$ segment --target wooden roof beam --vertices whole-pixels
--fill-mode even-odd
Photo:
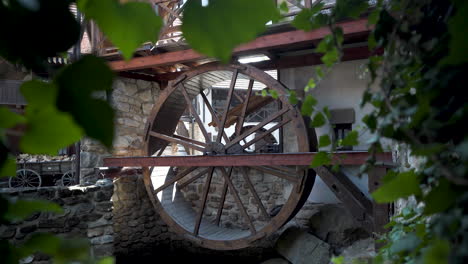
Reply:
[[[285,47],[293,45],[300,45],[304,46],[313,42],[321,39],[329,34],[329,29],[325,27],[308,32],[298,30],[268,35],[261,36],[249,43],[241,45],[234,50],[234,55],[251,54],[259,51]],[[149,56],[134,58],[129,61],[115,61],[109,62],[110,67],[115,71],[123,71],[143,69],[156,66],[165,65],[171,65],[177,63],[181,63],[198,60],[206,58],[207,57],[191,49],[185,50],[163,53]],[[365,33],[370,31],[366,18],[356,20],[343,22],[339,23],[343,30],[345,37]]]

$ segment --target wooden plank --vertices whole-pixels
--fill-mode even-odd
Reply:
[[[285,47],[291,45],[305,45],[321,39],[330,33],[328,27],[324,27],[312,31],[306,32],[298,30],[262,36],[249,43],[241,45],[234,50],[234,55],[258,52],[258,51]],[[149,68],[156,66],[169,65],[177,63],[182,63],[206,58],[206,56],[200,54],[191,49],[179,51],[170,52],[143,57],[134,58],[129,61],[122,60],[109,62],[109,66],[115,71],[124,71]],[[343,30],[344,36],[362,33],[371,31],[367,24],[367,18],[364,18],[356,20],[337,23]]]
[[[196,166],[200,167],[219,166],[278,166],[301,165],[310,165],[312,160],[317,152],[306,152],[304,153],[286,153],[243,155],[223,155],[209,156],[205,155],[191,156],[173,156],[151,157],[123,157],[119,158],[113,157],[104,159],[104,166],[111,167],[124,167],[167,166]],[[349,165],[360,165],[364,164],[369,156],[368,152],[353,151],[349,152],[339,152],[333,154],[332,159],[334,164]],[[390,152],[377,154],[377,161],[389,165],[392,163],[392,156]]]
[[[260,62],[250,63],[248,64],[263,70],[282,69],[300,67],[318,65],[323,64],[321,60],[322,54],[312,53],[298,56],[287,56],[274,60],[264,61]],[[372,53],[367,46],[362,46],[360,47],[356,47],[344,48],[343,52],[343,56],[341,61],[349,61],[356,60],[365,59],[372,55],[377,54],[382,54],[383,50],[378,50]],[[180,72],[176,72],[157,74],[153,77],[161,81],[167,81],[175,79],[179,76],[185,72],[180,70]]]

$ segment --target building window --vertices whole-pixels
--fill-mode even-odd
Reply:
[[[336,141],[343,140],[352,129],[352,124],[348,124],[350,123],[346,124],[335,124],[334,127],[334,136]],[[336,148],[338,149],[336,150],[352,150],[352,146],[340,146]]]

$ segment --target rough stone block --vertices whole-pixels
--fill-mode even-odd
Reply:
[[[351,245],[343,250],[341,254],[344,258],[344,263],[348,264],[357,263],[371,263],[371,261],[376,255],[374,241],[371,237],[367,239],[361,240],[355,242]]]
[[[9,239],[14,237],[16,233],[16,229],[17,228],[13,227],[0,226],[0,238],[5,239]]]
[[[40,220],[38,226],[40,228],[63,228],[65,225],[65,219],[48,219],[46,220]]]
[[[104,236],[96,237],[91,239],[91,244],[95,245],[99,245],[106,244],[114,242],[114,237],[111,235],[102,235]]]
[[[332,204],[326,204],[322,205],[315,205],[317,212],[309,218],[309,226],[317,237],[336,247],[343,247],[351,245],[355,241],[369,237],[371,235],[361,227],[354,221],[352,216],[347,209],[340,205]]]
[[[112,245],[107,244],[103,245],[97,245],[93,246],[93,251],[95,256],[98,257],[112,256],[114,252],[114,246]]]
[[[276,248],[279,253],[280,254],[294,264],[328,264],[330,259],[330,249],[329,245],[306,231],[295,227],[291,227],[282,233],[276,244]]]
[[[263,262],[260,264],[289,264],[290,262],[284,259],[280,258],[273,258],[275,259],[270,259]]]
[[[102,228],[90,228],[92,229],[88,229],[87,234],[87,236],[91,238],[91,237],[95,237],[100,236],[104,234],[104,229]]]
[[[88,228],[94,228],[104,226],[111,225],[112,223],[106,220],[101,218],[101,219],[98,220],[93,222],[88,223]]]

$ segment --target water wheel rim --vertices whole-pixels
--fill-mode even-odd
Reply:
[[[283,207],[288,209],[282,209],[277,216],[273,217],[271,222],[256,232],[237,239],[227,240],[212,239],[209,237],[204,237],[200,234],[195,235],[167,212],[156,196],[149,169],[144,172],[144,182],[151,201],[156,210],[165,222],[169,225],[177,232],[182,234],[191,240],[202,246],[215,249],[237,249],[247,247],[253,242],[277,230],[284,224],[293,217],[305,201],[312,187],[315,179],[315,172],[309,170],[305,170],[305,177],[307,184],[295,184],[291,193],[298,193],[299,195],[290,195]],[[178,87],[179,84],[194,77],[208,72],[217,71],[228,71],[237,72],[252,77],[257,81],[268,84],[268,87],[279,92],[280,99],[283,104],[289,105],[285,98],[286,92],[286,88],[276,80],[262,71],[250,66],[244,65],[231,65],[227,66],[216,63],[212,63],[197,68],[197,69],[184,74],[177,79],[169,83],[168,87],[160,93],[160,96],[151,113],[146,127],[145,146],[149,155],[153,154],[151,149],[149,132],[153,130],[153,126],[157,115],[165,102]],[[316,150],[316,141],[315,132],[312,131],[313,136],[309,142],[309,132],[302,118],[296,118],[294,121],[296,125],[302,131],[297,138],[299,151],[303,152]],[[294,106],[291,111],[295,111],[295,115],[301,115]],[[306,195],[302,195],[305,191]]]

